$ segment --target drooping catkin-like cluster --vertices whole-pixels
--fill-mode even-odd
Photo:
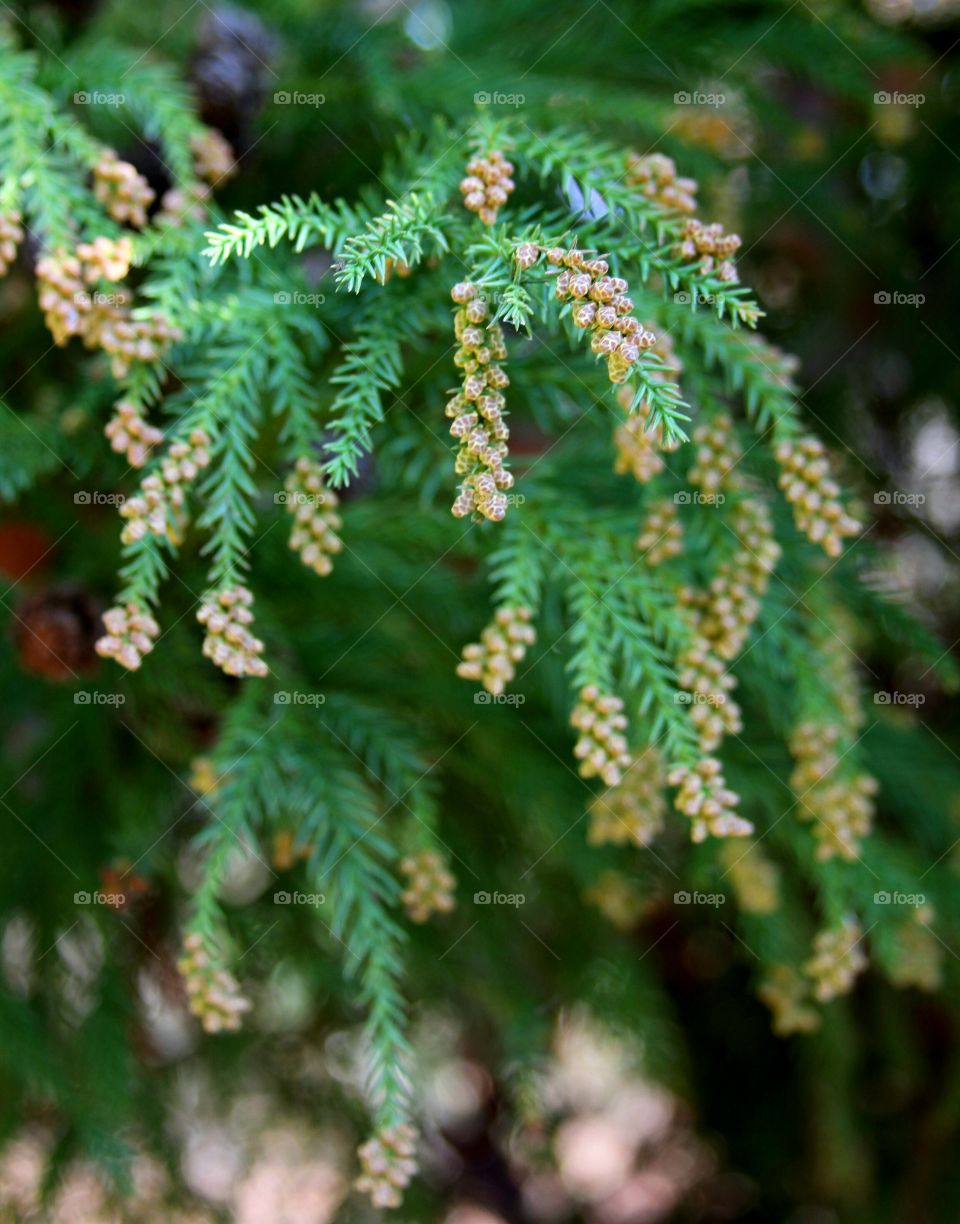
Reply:
[[[202,221],[206,216],[212,193],[209,187],[202,183],[192,183],[181,187],[170,188],[161,197],[159,209],[154,213],[153,222],[155,226],[162,227],[181,224],[188,220]]]
[[[681,240],[676,249],[677,255],[683,259],[698,260],[702,275],[715,275],[721,282],[738,283],[738,274],[733,258],[742,243],[740,236],[734,233],[726,234],[721,223],[704,224],[692,216],[684,222],[681,231]]]
[[[197,133],[191,137],[189,145],[194,161],[194,168],[198,177],[208,182],[211,186],[216,187],[236,174],[237,168],[232,147],[219,131],[213,128],[205,128],[203,132]]]
[[[796,1033],[808,1033],[818,1029],[821,1017],[815,1006],[811,1006],[811,990],[809,981],[791,965],[779,964],[772,967],[757,992],[759,997],[770,1009],[773,1014],[773,1029],[778,1036],[786,1036]]]
[[[797,798],[799,819],[813,822],[813,832],[818,842],[816,856],[821,862],[836,857],[851,862],[858,857],[861,839],[869,835],[873,825],[874,797],[878,788],[876,780],[870,775],[851,771],[841,772],[842,762],[837,750],[842,733],[838,726],[807,721],[796,726],[790,737],[789,748],[796,764],[789,781]]]
[[[489,308],[475,284],[460,282],[452,288],[451,295],[458,308],[455,314],[455,334],[460,346],[453,359],[464,375],[462,386],[446,404],[446,416],[452,419],[450,433],[460,444],[455,463],[456,474],[463,477],[451,512],[459,519],[475,512],[492,521],[502,521],[509,506],[506,491],[514,485],[513,476],[505,466],[508,450],[509,431],[505,419],[505,400],[502,391],[510,382],[500,363],[507,356],[502,331],[497,323],[483,327]]]
[[[289,541],[290,548],[298,552],[303,563],[320,576],[329,576],[333,567],[332,557],[340,553],[344,547],[337,533],[343,523],[338,512],[339,498],[324,483],[321,463],[303,455],[297,460],[294,470],[285,483],[285,503],[287,511],[295,518]]]
[[[814,995],[821,1003],[850,992],[857,975],[867,968],[868,960],[862,949],[862,930],[855,918],[848,916],[836,927],[819,932],[814,939],[813,956],[804,964],[804,972],[814,981]]]
[[[699,747],[703,753],[713,752],[719,747],[725,734],[738,734],[742,728],[741,709],[731,695],[738,681],[727,670],[723,661],[713,652],[711,641],[696,630],[691,642],[677,657],[677,681],[680,688],[689,696],[690,718],[697,730]]]
[[[616,454],[614,470],[617,474],[630,474],[640,483],[647,483],[664,469],[665,463],[661,453],[676,450],[680,442],[664,443],[660,426],[651,431],[647,428],[651,406],[644,401],[640,403],[636,411],[629,413],[635,394],[632,387],[625,385],[617,390],[617,402],[630,414],[625,421],[617,426],[614,435]]]
[[[69,337],[83,334],[86,327],[86,315],[90,308],[90,300],[85,288],[81,261],[74,255],[59,250],[41,256],[36,262],[36,272],[39,305],[44,316],[44,322],[58,347],[65,345]]]
[[[486,691],[495,696],[501,695],[514,677],[517,664],[523,661],[529,647],[536,641],[536,632],[531,622],[532,616],[531,610],[522,604],[498,608],[493,620],[481,631],[480,642],[467,644],[462,651],[463,658],[456,668],[457,675],[465,679],[479,682]]]
[[[862,526],[847,513],[839,499],[840,487],[830,474],[830,465],[823,443],[813,435],[797,439],[784,439],[774,447],[774,456],[781,470],[778,484],[792,507],[796,525],[812,542],[820,544],[829,557],[836,558],[842,552],[844,538],[858,535]]]
[[[88,284],[93,284],[101,279],[111,282],[120,281],[128,274],[133,256],[133,244],[131,238],[127,236],[115,240],[100,235],[91,242],[80,244],[75,252],[83,265],[83,275]]]
[[[939,940],[928,927],[935,917],[930,906],[921,906],[914,911],[913,920],[903,924],[897,933],[894,943],[892,961],[887,967],[888,976],[895,985],[902,988],[913,986],[928,992],[938,991],[942,984],[943,947]]]
[[[515,186],[512,176],[514,169],[513,164],[506,160],[499,151],[493,150],[485,156],[475,157],[466,165],[466,176],[459,184],[465,208],[476,213],[485,225],[494,225],[498,211],[507,201]]]
[[[0,276],[4,276],[16,258],[17,250],[24,236],[21,214],[16,210],[0,211]]]
[[[664,827],[667,805],[665,792],[666,772],[661,756],[654,746],[649,746],[632,759],[619,785],[610,787],[594,797],[588,809],[589,821],[587,840],[590,845],[634,843],[638,846],[649,846]]]
[[[240,585],[222,589],[210,595],[202,604],[196,618],[207,629],[203,644],[203,654],[228,675],[264,677],[269,673],[266,663],[259,657],[264,649],[264,643],[251,633],[249,627],[254,619],[251,610],[253,595],[246,587]]]
[[[680,555],[683,550],[683,527],[677,515],[677,508],[673,499],[662,499],[653,503],[643,521],[635,546],[648,566],[655,567],[670,558]]]
[[[724,876],[729,876],[740,907],[745,913],[768,914],[776,911],[780,903],[779,872],[775,863],[765,856],[758,842],[748,844],[728,842],[720,848],[719,859],[724,868]]]
[[[213,1033],[238,1031],[241,1027],[243,1014],[250,1010],[251,1004],[242,994],[238,983],[230,972],[216,964],[199,933],[194,932],[185,936],[183,953],[177,964],[187,995],[190,1011],[197,1016],[206,1032]]]
[[[93,176],[94,195],[114,220],[141,229],[147,224],[147,210],[153,202],[155,194],[145,178],[139,174],[133,165],[119,159],[113,150],[105,149],[94,169]]]
[[[137,604],[132,602],[122,607],[116,606],[104,613],[103,618],[106,634],[97,641],[95,648],[100,657],[112,658],[132,672],[140,667],[143,657],[152,651],[160,630],[156,620]]]
[[[753,824],[736,814],[735,808],[740,796],[727,787],[720,762],[713,757],[704,757],[693,766],[681,765],[673,767],[668,776],[669,785],[680,788],[674,800],[674,807],[692,820],[691,838],[696,844],[710,836],[721,838],[746,836],[753,832]]]
[[[163,432],[146,421],[139,406],[131,400],[120,400],[115,407],[115,414],[108,422],[104,431],[114,451],[125,455],[127,461],[132,467],[139,468],[145,464],[152,450],[163,441]]]
[[[399,865],[400,872],[407,877],[407,885],[400,898],[410,919],[418,923],[424,923],[435,913],[449,913],[455,908],[454,891],[456,880],[441,854],[432,850],[424,850],[403,858]]]
[[[725,414],[720,414],[696,427],[691,438],[697,449],[694,466],[688,471],[688,478],[691,483],[699,486],[706,495],[714,495],[738,482],[739,478],[736,468],[744,454],[736,437],[732,419]]]
[[[401,1205],[403,1191],[417,1171],[417,1164],[414,1155],[416,1147],[416,1132],[410,1124],[400,1123],[383,1129],[359,1148],[358,1153],[362,1171],[355,1184],[357,1189],[369,1196],[376,1208],[394,1208]]]
[[[186,487],[210,462],[210,437],[203,429],[197,428],[191,431],[187,439],[173,443],[161,461],[158,470],[143,479],[138,493],[126,500],[120,508],[120,515],[126,521],[120,538],[124,544],[135,542],[150,534],[175,540],[178,536],[183,507],[186,499]]]
[[[627,156],[625,181],[628,185],[638,187],[643,195],[666,210],[689,214],[695,212],[697,203],[696,196],[698,185],[695,179],[679,176],[673,159],[661,154],[638,155],[630,152]]]
[[[574,756],[579,762],[579,773],[583,778],[598,777],[609,787],[615,787],[621,782],[624,770],[630,765],[627,739],[624,733],[627,727],[623,701],[614,695],[602,693],[597,685],[592,684],[581,688],[578,702],[572,711],[570,723],[580,733],[574,749]]]

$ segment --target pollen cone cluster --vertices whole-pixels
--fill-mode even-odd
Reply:
[[[21,214],[15,210],[0,212],[0,276],[4,276],[16,258],[17,250],[24,236]]]
[[[663,829],[667,810],[665,790],[666,772],[661,756],[655,747],[650,746],[634,757],[626,769],[621,782],[595,796],[588,809],[589,821],[587,840],[590,845],[633,843],[638,846],[648,846]]]
[[[114,607],[104,613],[103,620],[106,634],[97,641],[95,649],[101,657],[112,658],[128,670],[136,670],[140,667],[143,657],[152,651],[160,630],[156,620],[137,604],[132,602],[120,607]]]
[[[773,1031],[780,1036],[787,1036],[796,1033],[808,1033],[818,1029],[820,1022],[819,1010],[812,1005],[810,981],[792,966],[780,963],[772,968],[758,990],[758,996],[773,1013]]]
[[[401,900],[411,921],[424,924],[434,913],[450,913],[455,907],[453,892],[456,882],[442,855],[435,851],[424,850],[404,858],[399,865],[400,872],[407,878],[407,885],[401,896]]]
[[[514,484],[513,476],[505,466],[508,450],[509,431],[505,419],[505,400],[502,391],[510,382],[500,363],[507,356],[502,332],[498,324],[483,326],[488,316],[488,306],[475,285],[465,281],[454,286],[451,295],[458,308],[455,315],[455,335],[460,344],[453,360],[464,374],[462,386],[446,404],[446,416],[452,420],[450,432],[460,443],[454,470],[462,479],[451,513],[458,518],[477,513],[492,521],[500,521],[505,517],[508,506],[507,492]]]
[[[206,630],[203,646],[203,654],[228,675],[262,677],[268,674],[267,664],[260,658],[264,647],[262,642],[252,634],[249,628],[254,618],[250,609],[253,602],[253,595],[246,587],[240,585],[215,592],[205,600],[196,617]]]
[[[384,1129],[357,1150],[362,1171],[355,1184],[358,1190],[368,1195],[376,1208],[396,1208],[402,1203],[402,1192],[417,1171],[417,1164],[415,1159],[416,1133],[410,1124],[398,1124]]]
[[[499,696],[514,678],[516,667],[524,658],[528,649],[536,641],[536,633],[531,621],[533,617],[529,608],[519,605],[499,608],[492,622],[482,630],[479,643],[470,643],[463,648],[463,657],[456,670],[459,677],[480,683],[485,690],[495,696]]]
[[[459,184],[464,205],[468,210],[476,213],[484,224],[491,225],[495,223],[498,211],[507,201],[515,186],[512,176],[515,167],[494,149],[485,156],[473,158],[466,166],[466,176]]]
[[[740,236],[734,233],[727,234],[720,223],[705,224],[694,218],[688,218],[682,225],[680,242],[677,247],[677,256],[689,260],[698,260],[700,272],[704,275],[711,275],[724,282],[737,284],[739,278],[733,258],[742,243]]]
[[[122,400],[115,405],[115,413],[106,426],[104,431],[114,451],[124,455],[131,467],[140,468],[145,464],[152,450],[164,440],[162,431],[146,422],[138,405],[132,401]]]
[[[137,494],[126,500],[120,508],[120,515],[126,521],[120,539],[126,544],[135,542],[150,534],[176,541],[179,536],[186,497],[186,488],[210,462],[209,435],[202,429],[197,428],[191,431],[187,439],[173,443],[161,460],[157,471],[144,478]]]
[[[615,787],[621,782],[624,771],[630,764],[626,735],[627,720],[623,712],[623,701],[616,696],[602,693],[596,685],[588,685],[581,689],[578,702],[572,711],[570,723],[580,733],[574,749],[574,756],[579,762],[579,773],[583,778],[598,777],[609,787]]]
[[[850,992],[856,978],[867,966],[867,959],[862,949],[862,931],[856,919],[848,917],[837,927],[822,931],[815,937],[812,957],[804,966],[804,971],[814,980],[814,994],[819,1001],[824,1002]]]
[[[820,544],[829,557],[836,558],[842,552],[844,538],[859,534],[862,525],[845,512],[839,499],[840,487],[830,475],[830,467],[825,448],[818,438],[808,436],[795,440],[783,440],[775,446],[774,455],[781,469],[779,484],[792,508],[796,525],[812,542]]]
[[[237,1031],[241,1026],[243,1014],[250,1010],[250,1003],[241,993],[236,979],[226,970],[216,965],[199,934],[191,933],[184,939],[184,951],[177,964],[187,994],[190,1011],[199,1018],[205,1031],[212,1033]]]
[[[654,568],[670,558],[680,555],[683,551],[683,527],[677,515],[677,508],[673,499],[660,499],[652,504],[643,521],[635,546],[648,566]]]
[[[789,781],[797,798],[799,819],[811,822],[814,835],[818,842],[816,857],[823,862],[835,857],[850,862],[858,857],[862,840],[872,830],[877,782],[872,776],[844,768],[837,748],[842,734],[839,726],[808,721],[797,725],[790,738],[790,750],[796,764]]]
[[[147,210],[153,202],[155,194],[147,182],[130,163],[120,160],[114,151],[105,149],[94,169],[93,184],[95,196],[114,220],[142,229],[147,224]]]
[[[753,824],[737,815],[735,808],[740,796],[726,786],[720,762],[714,758],[704,757],[694,766],[675,766],[668,775],[668,784],[679,788],[674,801],[675,808],[692,820],[691,838],[694,843],[702,842],[709,836],[721,838],[746,836],[753,832]]]
[[[651,154],[643,156],[631,153],[627,156],[625,181],[629,185],[638,187],[641,193],[663,209],[688,214],[696,211],[697,180],[678,176],[676,166],[672,159],[662,154]]]
[[[300,555],[302,562],[320,576],[329,576],[333,567],[333,557],[342,551],[343,545],[337,533],[343,524],[337,509],[339,502],[336,494],[325,486],[321,464],[307,457],[300,457],[285,484],[287,511],[295,518],[288,545]]]
[[[190,141],[190,147],[194,160],[194,168],[198,177],[216,187],[236,174],[236,163],[232,147],[226,139],[215,128],[206,128],[203,132],[195,134]]]

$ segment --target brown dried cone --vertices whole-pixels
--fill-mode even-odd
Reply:
[[[719,760],[706,756],[693,767],[683,765],[673,767],[668,776],[669,785],[679,787],[674,803],[675,808],[692,820],[691,838],[696,844],[710,836],[721,838],[746,836],[753,832],[753,825],[734,811],[740,795],[727,788]]]
[[[66,681],[93,670],[97,664],[96,641],[102,625],[100,607],[92,597],[79,588],[66,587],[35,592],[21,603],[14,614],[13,635],[21,666],[26,673],[57,681]]]
[[[850,992],[856,977],[867,967],[868,961],[862,949],[862,931],[855,918],[847,916],[838,927],[822,931],[815,937],[812,957],[804,966],[804,972],[814,980],[814,994],[819,1001],[824,1002]]]
[[[698,260],[701,273],[705,275],[715,275],[719,280],[730,283],[737,283],[739,278],[733,257],[743,242],[740,236],[734,233],[726,234],[720,222],[706,225],[693,217],[684,222],[681,232],[681,241],[675,250],[678,257],[690,260]]]
[[[643,521],[635,546],[648,566],[652,568],[673,557],[680,555],[683,551],[683,527],[677,516],[677,508],[675,502],[669,499],[662,499],[652,504]]]
[[[337,511],[339,501],[335,493],[325,486],[321,464],[307,457],[297,459],[293,472],[285,483],[285,507],[295,519],[288,546],[299,554],[303,564],[321,576],[329,576],[333,567],[332,557],[342,551],[343,544],[336,532],[342,527],[342,520]]]
[[[836,750],[841,734],[840,727],[807,721],[797,726],[791,735],[789,745],[796,765],[789,783],[798,799],[798,818],[811,822],[818,844],[816,856],[819,861],[827,861],[835,856],[849,862],[858,858],[861,840],[871,832],[874,814],[873,798],[878,788],[876,780],[868,774],[840,773],[841,759]]]
[[[213,593],[205,600],[197,614],[197,620],[207,629],[203,644],[203,654],[228,675],[239,677],[246,676],[264,677],[268,674],[267,665],[260,657],[265,645],[248,630],[254,619],[250,608],[253,602],[253,595],[245,586],[237,585]]]
[[[410,919],[418,923],[424,923],[435,913],[450,913],[455,907],[453,892],[456,882],[455,877],[448,869],[442,854],[431,850],[424,850],[403,858],[399,865],[400,872],[407,877],[407,887],[400,897]]]
[[[578,702],[572,711],[570,723],[580,733],[574,749],[574,756],[579,762],[579,773],[583,778],[598,777],[609,787],[615,787],[621,782],[624,770],[629,766],[631,761],[624,732],[627,727],[627,720],[623,713],[624,702],[616,696],[602,693],[597,685],[588,685],[581,689]]]
[[[862,525],[845,512],[839,499],[840,487],[830,476],[830,467],[825,448],[820,440],[811,435],[795,440],[782,440],[774,449],[775,458],[781,469],[779,484],[793,510],[796,525],[812,542],[820,544],[829,557],[836,558],[842,551],[844,538],[859,534]]]
[[[241,1027],[243,1014],[250,1010],[251,1004],[241,993],[238,983],[230,972],[216,964],[199,933],[195,932],[187,935],[184,941],[184,952],[177,964],[187,995],[190,1011],[199,1018],[205,1031],[211,1033],[238,1031]]]
[[[643,156],[632,153],[627,155],[625,180],[628,185],[639,187],[643,195],[664,209],[689,214],[696,210],[697,181],[691,178],[678,177],[675,164],[671,158],[661,154],[651,154]]]
[[[501,607],[496,613],[493,621],[483,629],[479,643],[470,643],[463,648],[463,661],[457,665],[457,675],[466,679],[480,682],[485,690],[495,696],[502,694],[515,675],[516,665],[523,660],[529,647],[536,641],[536,633],[531,623],[532,614],[529,608],[521,605]]]
[[[142,229],[147,224],[147,210],[153,201],[155,194],[147,182],[130,163],[120,160],[113,150],[105,149],[94,169],[94,195],[114,220]]]
[[[120,400],[115,407],[115,414],[107,424],[104,431],[111,444],[113,450],[124,455],[131,467],[138,468],[142,467],[150,456],[152,450],[163,441],[163,431],[147,423],[143,416],[140,406],[130,400]]]
[[[505,467],[508,450],[509,431],[505,419],[505,401],[502,391],[510,382],[499,362],[506,360],[506,350],[500,325],[481,326],[488,316],[488,308],[476,285],[465,282],[454,285],[451,295],[458,308],[455,314],[455,335],[460,344],[454,358],[455,363],[465,373],[461,388],[448,402],[444,413],[453,421],[449,433],[461,441],[455,463],[456,474],[463,477],[452,509],[453,516],[460,518],[475,512],[492,521],[500,521],[505,517],[508,505],[506,491],[514,485],[513,475]]]
[[[511,177],[514,167],[499,151],[493,150],[485,156],[473,158],[466,166],[466,176],[459,184],[465,207],[470,211],[477,213],[481,221],[488,226],[495,223],[499,208],[505,204],[515,185]]]
[[[203,132],[195,134],[190,140],[190,148],[194,158],[194,168],[198,177],[216,187],[234,176],[237,172],[237,166],[232,147],[219,131],[213,128],[205,128]]]
[[[665,791],[666,773],[661,756],[655,747],[649,746],[632,759],[619,785],[606,789],[595,797],[588,808],[589,822],[587,840],[590,845],[633,843],[638,846],[648,846],[663,829],[667,810]]]
[[[758,996],[770,1009],[773,1014],[773,1029],[780,1037],[800,1032],[808,1033],[818,1029],[821,1015],[812,1003],[810,983],[797,970],[786,964],[774,965],[758,989]]]
[[[417,1171],[417,1164],[414,1156],[416,1145],[416,1132],[410,1124],[400,1123],[383,1129],[359,1148],[358,1153],[362,1171],[355,1184],[358,1189],[369,1196],[376,1208],[396,1208],[402,1203],[402,1192]]]
[[[143,657],[152,651],[156,639],[159,635],[159,626],[153,617],[137,604],[131,602],[122,607],[113,607],[104,614],[103,621],[107,633],[96,642],[96,652],[102,657],[113,658],[128,670],[136,670],[140,667]]]
[[[0,276],[4,276],[16,258],[17,250],[23,239],[24,234],[21,215],[17,210],[11,210],[0,213]]]

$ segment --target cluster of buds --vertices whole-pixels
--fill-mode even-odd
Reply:
[[[237,1031],[241,1026],[243,1014],[250,1010],[251,1004],[241,993],[238,983],[231,973],[216,964],[199,933],[194,932],[185,936],[183,953],[177,964],[187,995],[190,1011],[197,1016],[206,1032],[213,1033]]]
[[[797,440],[784,439],[775,446],[774,455],[781,470],[779,485],[792,508],[796,525],[812,542],[820,544],[829,557],[836,558],[841,554],[844,538],[858,534],[862,525],[847,514],[839,499],[840,487],[831,477],[829,463],[823,443],[817,437],[807,436]]]
[[[117,379],[125,377],[133,362],[152,362],[159,359],[170,345],[182,337],[182,332],[161,315],[155,314],[143,319],[133,319],[130,310],[131,295],[118,295],[115,302],[94,298],[94,305],[84,335],[84,343],[89,348],[102,348],[111,358],[111,371]]]
[[[515,186],[512,177],[514,166],[495,150],[483,157],[473,158],[466,166],[466,176],[460,183],[460,190],[464,198],[464,205],[469,211],[477,213],[481,221],[487,226],[495,223],[498,211],[507,201]]]
[[[941,988],[943,952],[942,945],[928,927],[934,916],[931,906],[920,906],[914,911],[913,920],[904,924],[897,933],[894,944],[893,953],[887,971],[891,981],[898,987],[914,986],[924,991],[933,992]]]
[[[158,470],[144,479],[137,494],[126,500],[120,508],[120,515],[126,522],[120,537],[124,544],[138,541],[150,534],[174,540],[178,537],[180,521],[186,497],[185,488],[210,461],[209,447],[211,439],[203,429],[197,428],[191,431],[187,439],[173,443],[161,461]]]
[[[183,187],[169,188],[161,198],[159,208],[153,218],[154,224],[159,227],[179,225],[188,220],[201,221],[205,219],[212,191],[204,183],[192,183]]]
[[[333,568],[332,556],[342,551],[342,542],[336,533],[343,524],[337,509],[339,501],[335,493],[324,485],[321,464],[307,457],[300,457],[285,484],[285,503],[287,510],[295,518],[288,545],[300,555],[302,562],[320,576],[328,576]]]
[[[826,1002],[851,990],[856,977],[867,967],[867,959],[861,947],[862,933],[858,922],[852,917],[846,917],[838,927],[822,931],[815,937],[812,958],[804,964],[804,971],[814,982],[814,994],[819,1001]]]
[[[696,631],[690,643],[679,655],[677,661],[679,687],[689,695],[690,717],[697,730],[699,746],[704,753],[716,751],[726,734],[737,734],[742,728],[740,707],[730,696],[737,683],[734,676],[728,672],[723,661],[713,652],[711,641]]]
[[[156,620],[137,604],[131,602],[124,606],[113,607],[103,614],[103,619],[106,635],[97,640],[95,648],[98,655],[115,660],[127,670],[134,671],[140,667],[143,657],[151,652],[160,631]]]
[[[130,237],[125,236],[115,240],[99,235],[92,242],[80,244],[77,248],[76,254],[83,265],[83,276],[88,284],[93,284],[101,279],[111,282],[116,282],[123,279],[129,271],[133,256],[133,244]]]
[[[676,505],[672,500],[662,499],[652,505],[642,524],[635,546],[648,566],[655,567],[670,558],[680,555],[683,550],[683,527],[677,515]]]
[[[805,722],[798,725],[791,734],[789,748],[796,764],[789,782],[798,800],[798,814],[801,819],[813,822],[813,831],[818,843],[816,857],[823,862],[835,857],[852,862],[858,855],[860,840],[869,834],[873,825],[874,806],[873,799],[878,789],[876,780],[868,774],[839,774],[840,758],[836,750],[842,733],[836,725]]]
[[[139,468],[145,464],[153,448],[160,444],[163,439],[162,431],[146,422],[138,405],[131,400],[120,400],[115,407],[115,414],[108,422],[104,431],[114,451],[125,455],[127,461],[132,467]]]
[[[740,908],[745,912],[757,914],[768,914],[776,911],[780,902],[779,873],[775,864],[765,856],[757,843],[747,844],[728,842],[720,850],[719,858],[725,869],[724,875],[730,877]]]
[[[815,1006],[811,1006],[811,993],[809,981],[793,967],[785,964],[778,964],[773,967],[758,990],[759,997],[773,1012],[773,1031],[780,1036],[787,1036],[796,1033],[809,1033],[818,1028],[820,1021],[819,1013]]]
[[[688,479],[708,494],[713,494],[737,482],[736,468],[742,457],[742,451],[737,440],[732,419],[724,413],[698,426],[693,432],[692,440],[697,448],[694,466],[688,471]]]
[[[665,465],[661,452],[676,450],[679,442],[664,443],[660,426],[653,430],[648,429],[650,406],[643,400],[635,412],[630,413],[634,395],[633,388],[625,384],[617,390],[617,401],[624,410],[630,414],[624,422],[617,426],[614,435],[616,454],[614,470],[617,474],[630,474],[640,483],[646,483],[663,470]]]
[[[741,245],[742,239],[735,233],[726,234],[721,223],[704,224],[695,218],[687,218],[681,229],[681,240],[677,248],[677,256],[691,260],[698,259],[701,273],[705,275],[715,275],[720,281],[737,284],[738,276],[733,257]]]
[[[253,594],[245,587],[239,585],[232,588],[224,588],[208,597],[200,607],[196,618],[206,629],[202,653],[227,674],[233,676],[266,676],[268,672],[267,664],[259,657],[263,650],[263,643],[250,632],[249,627],[253,620],[251,609]]]
[[[584,900],[597,908],[609,922],[619,930],[628,931],[634,928],[642,916],[646,905],[645,896],[634,881],[622,872],[607,870],[600,874],[593,885],[584,892]]]
[[[625,181],[628,185],[638,187],[644,196],[666,210],[689,214],[696,211],[696,193],[699,187],[695,179],[678,176],[676,166],[672,159],[662,154],[651,154],[643,156],[632,153],[627,156]]]
[[[362,1172],[355,1183],[358,1190],[369,1195],[374,1206],[378,1208],[395,1208],[401,1205],[403,1191],[417,1171],[415,1156],[416,1134],[412,1125],[401,1123],[385,1128],[358,1149]]]
[[[480,642],[467,644],[462,651],[463,657],[456,670],[458,677],[479,682],[486,691],[495,696],[501,695],[514,677],[517,664],[521,662],[536,639],[531,610],[523,604],[498,608],[493,620],[481,631]]]
[[[675,766],[668,775],[668,784],[679,788],[674,803],[675,808],[693,821],[691,838],[696,844],[710,836],[721,838],[747,836],[753,832],[753,824],[737,815],[735,808],[740,796],[726,786],[720,762],[713,757],[705,757],[692,767],[684,765]]]
[[[0,276],[4,276],[16,257],[17,249],[24,236],[21,214],[15,210],[0,212]]]
[[[155,194],[147,182],[130,163],[120,160],[114,151],[105,149],[93,170],[93,184],[95,197],[103,205],[110,216],[119,223],[128,223],[141,230],[147,224],[147,210],[153,201]]]
[[[71,336],[82,335],[86,329],[86,316],[90,309],[90,298],[85,289],[82,264],[78,257],[59,250],[40,256],[36,265],[39,304],[47,327],[57,345],[63,346]]]
[[[664,827],[667,805],[664,790],[666,775],[661,756],[655,747],[650,746],[632,760],[619,785],[609,788],[596,796],[589,806],[589,827],[586,840],[592,845],[633,843],[638,846],[649,846]]]
[[[425,850],[406,857],[399,863],[399,869],[407,878],[407,886],[400,898],[410,919],[418,923],[424,923],[435,913],[450,913],[455,907],[453,892],[456,882],[455,878],[448,868],[442,855],[435,851]]]
[[[578,703],[571,712],[570,723],[580,733],[574,749],[574,756],[579,762],[579,773],[584,779],[597,776],[609,787],[615,787],[621,782],[624,771],[631,762],[624,733],[628,721],[623,713],[624,702],[616,696],[602,693],[596,685],[587,685],[581,689]]]
[[[509,430],[505,420],[505,399],[502,393],[510,381],[498,362],[506,360],[506,350],[500,325],[482,326],[488,315],[488,306],[475,285],[463,281],[452,288],[451,295],[458,308],[455,315],[455,334],[460,346],[453,359],[464,374],[462,386],[447,403],[445,413],[452,421],[449,433],[460,442],[455,464],[456,475],[463,477],[451,512],[459,519],[475,512],[494,522],[505,518],[508,504],[506,491],[513,486],[513,475],[504,467],[508,449]]]
[[[232,147],[219,131],[213,128],[207,128],[191,137],[189,144],[194,161],[195,171],[199,178],[207,181],[214,187],[234,176],[237,168]]]

